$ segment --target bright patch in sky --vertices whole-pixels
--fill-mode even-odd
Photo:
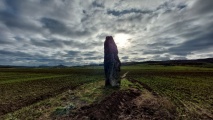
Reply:
[[[116,34],[114,38],[115,42],[119,48],[125,48],[129,46],[130,45],[129,38],[130,40],[130,35],[121,33],[117,34]]]
[[[213,58],[213,24],[212,20],[213,16],[213,0],[184,0],[99,0],[0,0],[0,65],[36,66],[43,65],[51,66],[60,64],[70,66],[89,64],[103,64],[104,56],[104,41],[107,35],[112,35],[118,48],[119,58],[123,62],[137,61],[135,62],[145,61],[186,59]]]

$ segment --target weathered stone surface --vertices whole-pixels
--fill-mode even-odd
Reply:
[[[120,84],[120,75],[119,75],[121,63],[118,56],[118,50],[116,45],[114,41],[112,36],[107,36],[104,44],[104,67],[106,80],[105,81],[105,86],[119,86]]]

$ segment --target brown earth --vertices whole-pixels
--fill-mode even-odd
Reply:
[[[0,103],[0,116],[3,115],[7,114],[7,113],[15,111],[22,108],[23,107],[30,105],[43,100],[48,98],[53,97],[67,90],[67,89],[71,89],[72,90],[79,86],[83,84],[84,83],[80,84],[79,84],[75,86],[70,87],[69,85],[69,87],[65,87],[54,91],[53,92],[49,92],[45,94],[35,97],[30,97],[30,96],[25,98],[25,99],[18,100],[13,102],[5,103]]]
[[[69,115],[58,118],[53,118],[56,119],[68,119],[79,120],[83,119],[98,120],[111,120],[118,119],[122,120],[143,119],[173,119],[175,118],[175,114],[176,112],[174,106],[167,100],[166,99],[155,96],[150,92],[146,90],[141,91],[137,89],[129,88],[131,89],[124,90],[120,90],[113,93],[100,102],[99,103],[95,103],[88,106],[84,106],[80,108],[75,111],[72,111]]]

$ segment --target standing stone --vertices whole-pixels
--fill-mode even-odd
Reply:
[[[120,75],[119,75],[121,63],[118,56],[118,50],[116,45],[114,41],[112,36],[107,36],[105,41],[104,44],[104,67],[106,80],[105,81],[105,86],[120,86]]]

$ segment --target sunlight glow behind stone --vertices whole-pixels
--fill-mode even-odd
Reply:
[[[129,46],[130,45],[129,38],[130,40],[130,35],[121,33],[117,34],[116,34],[114,38],[115,42],[119,48],[125,48]]]

